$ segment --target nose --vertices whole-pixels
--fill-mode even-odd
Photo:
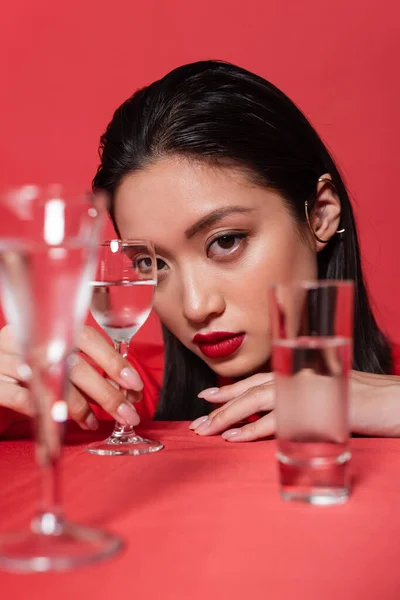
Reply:
[[[206,323],[213,318],[222,314],[225,309],[225,301],[223,293],[221,292],[217,283],[211,277],[200,273],[186,273],[184,279],[182,304],[184,317],[190,322],[194,324],[199,324]]]

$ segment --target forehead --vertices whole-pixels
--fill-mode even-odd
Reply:
[[[169,158],[159,160],[144,169],[128,175],[119,186],[115,196],[115,217],[122,236],[141,237],[157,241],[167,232],[174,232],[178,235],[195,222],[214,210],[230,206],[241,206],[257,211],[282,209],[283,203],[277,194],[255,185],[239,170],[227,167],[216,167],[185,159]]]

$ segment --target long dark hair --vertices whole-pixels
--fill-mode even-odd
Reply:
[[[362,274],[359,247],[353,213],[346,188],[334,161],[318,135],[306,118],[290,99],[268,81],[239,67],[219,61],[202,61],[177,68],[161,79],[135,93],[117,109],[100,142],[101,163],[93,182],[93,188],[107,190],[112,196],[124,177],[161,156],[178,155],[218,164],[243,167],[259,185],[278,191],[283,197],[298,223],[304,223],[304,204],[306,199],[311,207],[316,198],[316,182],[322,174],[329,173],[341,202],[341,228],[346,229],[343,236],[335,235],[318,255],[318,276],[322,279],[352,279],[355,284],[354,369],[374,373],[389,373],[392,366],[389,343],[378,327],[370,306]],[[216,376],[203,361],[187,349],[164,326],[165,358],[165,371],[162,391],[156,417],[166,419],[191,419],[209,411],[209,405],[196,397],[200,390],[216,384]]]

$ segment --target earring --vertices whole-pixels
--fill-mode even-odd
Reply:
[[[308,201],[305,201],[305,214],[306,218],[309,228],[316,240],[320,242],[321,243],[325,244],[329,242],[329,240],[324,240],[318,237],[314,230],[313,229],[309,218],[308,207]],[[323,176],[318,179],[318,183],[319,182],[330,184],[333,188],[334,186],[331,180]],[[336,234],[342,234],[345,232],[345,228],[336,231]]]

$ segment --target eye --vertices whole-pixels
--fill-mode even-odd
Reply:
[[[168,265],[165,262],[165,261],[160,258],[158,258],[156,259],[157,267],[157,271],[159,272],[164,271],[168,269]]]
[[[207,253],[209,257],[221,257],[228,256],[235,253],[243,244],[247,237],[247,233],[228,233],[219,236],[212,241],[209,245],[207,249]]]
[[[138,258],[133,261],[133,266],[134,268],[139,274],[144,275],[148,275],[152,273],[153,269],[153,261],[151,257],[147,256],[143,256],[139,258]]]
[[[144,274],[148,274],[152,272],[153,266],[153,262],[151,257],[141,257],[134,260],[133,265],[134,269],[139,273]],[[156,265],[157,271],[162,271],[166,270],[167,266],[164,260],[160,258],[156,258]]]

